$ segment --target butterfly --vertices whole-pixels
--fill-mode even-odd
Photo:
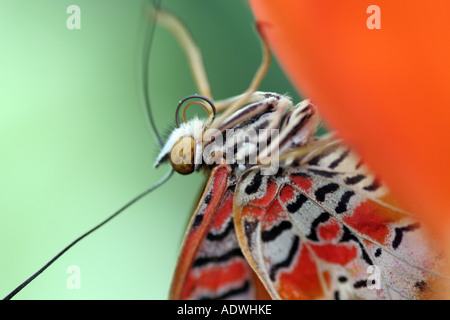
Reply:
[[[155,163],[155,167],[168,162],[181,175],[203,170],[209,177],[187,228],[170,290],[170,299],[422,299],[436,297],[435,283],[449,280],[441,274],[447,262],[421,223],[399,206],[379,179],[373,175],[353,151],[331,135],[315,137],[319,119],[317,107],[307,99],[295,105],[290,97],[276,93],[255,91],[255,86],[243,94],[227,101],[224,114],[217,121],[215,103],[206,96],[196,95],[187,97],[181,101],[176,112],[177,127],[168,138]],[[195,118],[188,121],[185,116],[186,109],[193,103],[199,104],[209,113],[206,120]],[[185,105],[183,109],[184,123],[180,124],[179,115],[182,105],[191,99],[197,100]],[[269,173],[268,163],[277,168]],[[267,130],[276,130],[275,135],[268,135]]]
[[[432,282],[442,278],[438,271],[443,265],[443,260],[419,222],[402,210],[390,196],[386,188],[366,167],[351,150],[329,137],[314,137],[318,119],[317,109],[308,99],[294,106],[289,98],[273,93],[255,92],[253,98],[258,101],[247,105],[225,120],[218,132],[241,129],[239,136],[251,130],[265,128],[278,116],[280,104],[288,107],[276,123],[280,133],[276,138],[265,136],[272,143],[279,144],[279,166],[275,174],[264,174],[264,167],[249,162],[237,163],[243,154],[240,150],[246,142],[249,149],[256,147],[241,137],[230,136],[233,143],[213,146],[209,152],[219,154],[236,151],[230,164],[224,161],[216,165],[192,164],[192,170],[208,170],[209,178],[187,229],[173,280],[170,297],[174,299],[223,299],[227,298],[250,299],[269,297],[276,299],[417,299],[429,297],[432,292]],[[197,140],[203,132],[195,136],[195,127],[203,124],[200,120],[195,119],[175,129],[157,160],[157,165],[168,161],[174,145],[185,138],[192,139],[187,154],[195,158],[195,148],[208,146],[207,142]]]

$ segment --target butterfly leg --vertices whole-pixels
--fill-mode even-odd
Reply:
[[[205,69],[201,52],[194,39],[188,29],[178,17],[167,11],[159,9],[156,14],[156,22],[168,29],[176,38],[183,49],[189,61],[190,67],[198,89],[200,94],[212,99],[212,95],[207,75]],[[226,116],[232,113],[245,104],[256,100],[252,96],[258,88],[268,69],[270,64],[270,51],[267,43],[264,37],[262,37],[263,49],[263,58],[261,64],[256,73],[248,89],[243,93],[233,97],[215,102],[217,112],[230,109],[232,110],[227,112]]]
[[[160,24],[168,29],[174,35],[185,52],[188,59],[193,76],[200,94],[209,98],[212,98],[212,94],[202,58],[201,52],[192,36],[187,28],[177,16],[167,11],[161,9],[156,12],[156,21]]]
[[[159,9],[156,14],[156,21],[173,33],[176,38],[185,52],[189,61],[190,67],[200,94],[212,99],[212,94],[202,58],[201,52],[194,40],[188,29],[177,16],[167,11]],[[256,73],[248,89],[242,94],[226,99],[215,102],[217,112],[227,110],[226,117],[251,100],[252,94],[257,90],[269,67],[270,63],[270,52],[269,47],[265,38],[261,36],[262,40],[263,58],[261,64]]]

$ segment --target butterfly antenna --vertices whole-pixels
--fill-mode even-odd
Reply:
[[[152,5],[154,13],[150,14],[152,18],[150,22],[145,24],[146,28],[146,32],[145,36],[143,53],[142,58],[142,64],[140,67],[142,79],[141,78],[144,93],[143,95],[144,103],[146,111],[150,124],[150,126],[155,136],[160,147],[164,146],[163,145],[163,141],[155,123],[152,111],[150,99],[149,76],[149,71],[150,53],[156,26],[157,13],[160,9],[161,4],[161,0],[152,0],[153,5]]]
[[[73,246],[86,237],[116,217],[125,210],[156,189],[166,182],[174,172],[172,168],[162,179],[152,186],[143,192],[138,195],[118,210],[101,222],[89,230],[69,244],[35,273],[21,284],[4,298],[2,300],[9,300],[12,298],[24,288],[32,281],[44,271]]]

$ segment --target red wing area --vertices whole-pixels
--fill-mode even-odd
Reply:
[[[322,160],[301,168],[281,169],[276,176],[264,176],[256,169],[244,177],[236,189],[234,205],[234,216],[237,236],[247,259],[260,276],[271,296],[278,299],[417,299],[426,297],[432,289],[430,284],[432,280],[443,279],[437,272],[441,266],[440,256],[423,231],[421,225],[408,215],[392,206],[380,184],[371,177],[357,172],[341,172],[329,167],[330,161],[325,168]],[[335,160],[340,158],[338,153]]]
[[[260,290],[263,286],[258,286],[258,281],[249,265],[243,256],[235,235],[232,213],[234,186],[229,179],[230,170],[228,166],[223,165],[215,168],[212,172],[196,210],[189,225],[175,272],[170,295],[170,299],[254,299],[263,297],[264,292]]]

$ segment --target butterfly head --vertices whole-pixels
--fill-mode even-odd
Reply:
[[[202,137],[204,124],[204,120],[195,118],[187,122],[182,124],[171,133],[167,141],[158,156],[154,165],[156,167],[163,163],[170,163],[174,170],[179,173],[185,175],[191,173],[197,169],[196,160],[202,154],[198,155],[200,149],[198,144],[202,142]]]
[[[164,162],[169,162],[175,171],[184,175],[189,174],[198,169],[201,163],[202,153],[201,155],[203,133],[210,125],[214,121],[215,113],[215,108],[213,102],[206,97],[198,95],[193,95],[187,97],[180,101],[176,111],[176,123],[177,127],[171,134],[169,138],[159,154],[155,163],[155,167]],[[188,107],[193,104],[201,105],[206,111],[208,116],[207,120],[202,120],[196,117],[189,121],[186,120],[185,112]],[[183,122],[180,123],[179,118],[180,108],[184,106],[182,113]],[[190,100],[194,100],[188,103],[186,103]]]

